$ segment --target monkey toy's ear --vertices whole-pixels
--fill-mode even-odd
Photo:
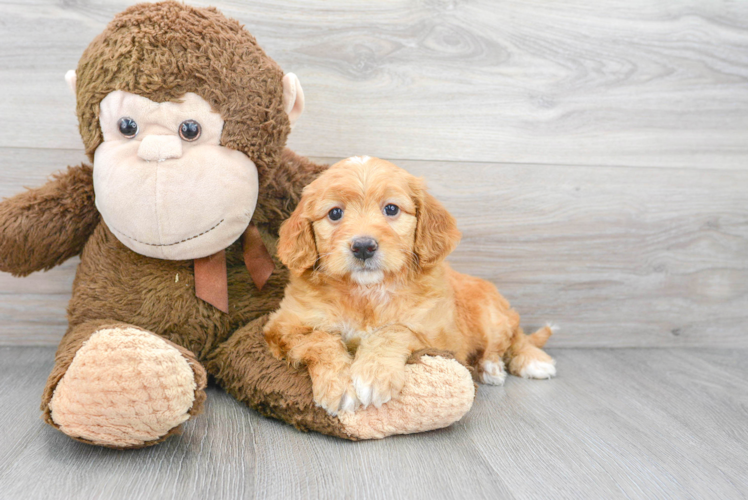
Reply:
[[[294,73],[287,73],[283,79],[283,103],[285,112],[287,113],[289,118],[291,127],[293,127],[304,109],[304,93],[298,78]]]
[[[76,95],[76,85],[77,79],[76,70],[68,70],[65,75],[65,79],[70,89],[74,96]]]

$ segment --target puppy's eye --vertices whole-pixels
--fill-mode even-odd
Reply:
[[[384,207],[384,214],[388,216],[393,216],[397,215],[400,211],[399,207],[393,204],[389,204]]]
[[[335,207],[328,212],[328,216],[331,221],[337,221],[341,219],[343,215],[343,211],[340,207]]]
[[[132,119],[128,117],[121,117],[118,122],[118,128],[121,134],[126,138],[133,138],[138,132],[138,126],[136,122]]]
[[[201,134],[201,127],[199,123],[194,120],[189,119],[182,122],[179,127],[179,134],[182,139],[189,142],[197,140]]]

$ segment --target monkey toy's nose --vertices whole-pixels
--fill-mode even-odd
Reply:
[[[151,134],[143,138],[138,150],[138,156],[142,159],[148,161],[160,161],[182,157],[182,142],[180,138],[175,135],[155,135]]]
[[[361,261],[365,261],[373,256],[377,250],[378,246],[377,242],[375,239],[368,237],[359,237],[352,240],[351,250],[355,257]]]

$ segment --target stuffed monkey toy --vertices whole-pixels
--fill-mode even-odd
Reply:
[[[300,429],[356,440],[447,427],[470,409],[475,390],[469,372],[446,353],[419,353],[410,360],[407,382],[399,397],[383,405],[332,416],[314,404],[307,368],[290,366],[272,357],[262,335],[263,324],[281,300],[288,273],[274,255],[279,226],[297,204],[302,188],[325,168],[285,149],[287,134],[303,109],[304,97],[297,77],[283,73],[242,26],[211,8],[194,8],[172,1],[135,5],[116,16],[84,52],[78,66],[65,77],[76,95],[79,125],[89,164],[70,167],[39,188],[30,190],[0,203],[0,270],[21,276],[53,267],[74,256],[81,255],[68,308],[69,326],[56,352],[54,365],[43,393],[41,409],[46,422],[78,441],[116,448],[137,448],[161,442],[202,410],[208,373],[230,394],[266,416],[280,419]]]

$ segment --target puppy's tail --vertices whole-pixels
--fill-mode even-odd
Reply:
[[[557,328],[552,325],[548,325],[527,336],[520,328],[513,337],[511,345],[507,351],[505,357],[510,374],[527,378],[536,378],[543,379],[550,378],[556,375],[555,362],[550,356],[541,349]]]
[[[558,330],[558,327],[552,324],[549,324],[526,337],[530,343],[536,347],[541,348],[544,346],[553,333]]]

